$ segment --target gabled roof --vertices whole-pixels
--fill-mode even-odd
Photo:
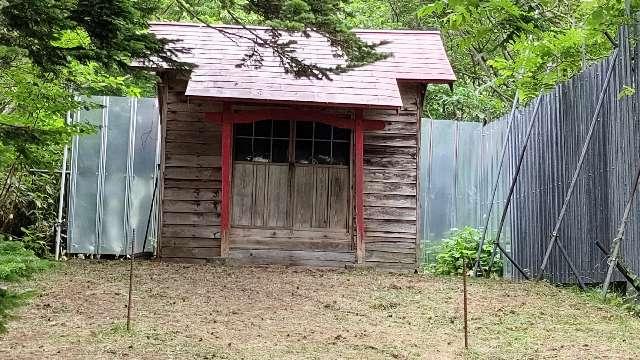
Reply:
[[[425,83],[451,83],[456,79],[447,57],[439,31],[415,31],[365,30],[356,32],[361,39],[370,43],[389,42],[379,47],[379,51],[393,53],[390,58],[358,68],[343,74],[331,76],[332,80],[322,80],[299,78],[286,74],[271,49],[259,49],[263,59],[261,67],[237,66],[254,47],[249,30],[236,26],[215,26],[221,31],[197,24],[171,23],[152,23],[150,30],[159,37],[179,41],[172,46],[189,49],[190,53],[181,54],[179,60],[195,64],[185,95],[248,100],[317,103],[371,107],[402,107],[397,81],[407,81]],[[336,58],[326,39],[316,33],[307,37],[295,35],[283,35],[282,41],[290,39],[298,42],[293,47],[296,51],[296,56],[308,62],[323,66],[333,66],[344,63],[344,59]],[[266,36],[267,28],[251,27],[251,31]]]

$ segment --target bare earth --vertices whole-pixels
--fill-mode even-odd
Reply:
[[[608,306],[598,304],[572,292],[542,284],[473,279],[470,285],[470,350],[465,352],[462,347],[462,308],[460,279],[455,278],[274,267],[229,267],[209,265],[182,265],[153,262],[136,262],[133,332],[125,331],[128,278],[128,262],[72,261],[28,284],[39,292],[29,305],[20,309],[7,334],[0,337],[0,358],[5,359],[400,359],[640,359],[640,320]]]

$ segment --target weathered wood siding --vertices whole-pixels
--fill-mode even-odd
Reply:
[[[392,110],[373,110],[365,111],[365,118],[385,121],[385,130],[366,132],[364,142],[364,162],[365,176],[364,197],[365,237],[365,264],[387,269],[396,270],[410,270],[417,266],[417,214],[418,210],[417,197],[417,189],[418,185],[417,172],[419,141],[419,114],[421,110],[422,86],[410,84],[400,84],[403,106],[399,112]]]
[[[220,164],[221,140],[220,126],[204,120],[204,112],[222,112],[221,103],[195,98],[189,98],[184,95],[187,81],[174,78],[164,78],[166,99],[161,99],[166,117],[163,121],[164,128],[163,135],[164,157],[163,163],[162,230],[159,249],[159,254],[162,258],[193,262],[220,256],[220,215],[219,208],[221,184],[220,182],[221,170]]]
[[[222,103],[184,96],[187,81],[178,79],[165,80],[166,94],[161,101],[164,109],[162,210],[162,234],[159,251],[162,258],[189,261],[203,261],[220,256],[221,126],[204,120],[204,112],[222,112]],[[417,85],[400,84],[404,107],[400,110],[365,110],[365,119],[385,121],[385,130],[366,132],[364,140],[364,200],[366,265],[393,270],[406,270],[416,268],[417,211],[417,166],[419,142],[419,117],[422,87]],[[311,227],[279,229],[279,224],[271,224],[268,217],[253,218],[255,214],[233,211],[241,200],[235,191],[232,200],[232,228],[230,234],[230,257],[238,262],[254,264],[281,264],[319,266],[340,266],[355,262],[353,223],[345,229],[328,215],[329,219],[310,217]],[[252,178],[233,173],[233,186]],[[339,218],[346,212],[353,215],[355,209],[345,206]],[[296,214],[280,214],[287,220]],[[355,203],[348,196],[350,207]],[[347,202],[341,195],[339,202]]]

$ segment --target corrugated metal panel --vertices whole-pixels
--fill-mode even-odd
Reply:
[[[314,103],[346,104],[397,108],[402,106],[397,80],[407,80],[425,82],[450,82],[456,79],[446,55],[439,31],[363,31],[356,32],[363,40],[372,43],[389,41],[378,50],[394,54],[390,58],[338,75],[332,75],[332,80],[298,79],[284,70],[277,55],[267,48],[257,48],[252,40],[257,34],[266,38],[270,36],[267,28],[252,27],[250,32],[238,26],[218,26],[214,29],[197,24],[153,23],[150,30],[160,37],[179,41],[173,46],[191,51],[180,55],[182,61],[194,63],[197,67],[193,71],[185,95],[225,98]],[[295,55],[305,61],[324,67],[332,67],[344,64],[344,59],[339,57],[324,37],[312,32],[309,37],[298,34],[283,34],[282,41],[294,40]],[[258,50],[261,56],[260,66],[236,66],[243,63],[243,58],[254,50]]]
[[[159,113],[157,100],[153,98],[95,97],[91,101],[103,105],[100,109],[79,111],[74,117],[76,122],[88,122],[100,128],[95,134],[76,136],[73,141],[69,201],[69,225],[67,254],[122,255],[130,253],[128,242],[135,228],[137,236],[135,252],[154,251],[156,226],[154,214],[157,207],[157,195],[154,199],[154,187],[157,175]],[[148,230],[148,240],[143,250],[145,230]]]
[[[596,239],[608,247],[614,236],[630,193],[634,174],[640,164],[640,121],[638,121],[640,93],[621,98],[620,93],[624,86],[639,89],[640,75],[634,71],[633,55],[639,55],[638,47],[630,49],[626,30],[623,30],[620,53],[607,89],[597,125],[564,220],[560,228],[558,240],[564,245],[584,282],[602,282],[606,273],[606,258],[595,245]],[[568,189],[602,89],[605,85],[605,77],[612,59],[608,59],[587,69],[541,98],[541,107],[517,183],[508,219],[512,223],[503,242],[511,244],[511,254],[518,263],[532,274],[537,273]],[[489,129],[506,125],[506,117],[483,128],[482,140],[470,139],[459,143],[446,160],[441,158],[437,161],[465,162],[469,152],[458,147],[482,148],[481,169],[465,166],[453,166],[457,170],[446,183],[452,192],[459,193],[473,189],[466,183],[455,182],[451,179],[475,177],[480,183],[477,196],[466,196],[467,201],[457,202],[457,209],[449,210],[427,205],[432,211],[463,213],[475,210],[480,200],[480,214],[486,211],[499,154],[503,133],[492,134]],[[517,112],[507,154],[507,166],[501,178],[501,187],[492,217],[499,217],[508,185],[514,173],[518,154],[522,148],[535,101]],[[636,199],[622,248],[622,256],[635,272],[640,272],[640,200]],[[559,283],[576,282],[568,265],[555,246],[545,273],[546,278]],[[452,227],[471,225],[479,228],[484,225],[477,216],[473,218],[460,218],[446,225]],[[444,132],[433,132],[422,136],[438,139],[438,143],[453,142],[455,138]],[[423,239],[431,242],[435,241],[428,222],[423,222]],[[456,127],[469,128],[476,125],[460,122]],[[430,218],[443,217],[433,212],[424,215]],[[510,268],[507,274],[518,278],[519,274]],[[424,128],[441,129],[443,125],[434,126],[429,124]],[[431,169],[433,165],[422,163],[422,168]],[[435,154],[444,151],[436,144]],[[489,231],[489,239],[495,226],[494,222]],[[433,124],[446,122],[424,120]],[[433,172],[430,177],[440,176]]]

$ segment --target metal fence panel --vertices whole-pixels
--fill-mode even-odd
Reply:
[[[640,92],[624,95],[624,88],[639,89],[640,72],[634,71],[634,59],[639,59],[639,45],[630,48],[627,32],[623,29],[620,38],[621,49],[608,88],[605,83],[605,76],[613,58],[592,66],[547,94],[542,95],[540,109],[517,183],[503,238],[515,260],[533,275],[538,271],[552,231],[566,195],[602,89],[607,89],[597,125],[564,220],[560,228],[558,239],[565,247],[584,282],[602,282],[606,271],[606,258],[595,245],[596,240],[608,247],[614,236],[630,193],[633,175],[640,164],[640,124],[638,120]],[[432,186],[422,187],[426,220],[422,224],[422,239],[436,245],[447,227],[461,227],[467,225],[482,228],[488,207],[491,189],[496,178],[500,147],[506,135],[507,116],[477,131],[478,124],[423,119],[423,129],[431,130],[422,134],[429,146],[428,150],[437,155],[433,157],[421,154],[423,175]],[[503,206],[507,188],[514,174],[518,154],[522,148],[535,101],[517,112],[509,142],[506,165],[500,177],[500,184],[488,232],[488,239],[492,237]],[[640,200],[636,200],[622,247],[622,256],[634,271],[640,272]],[[553,282],[564,283],[575,282],[568,265],[555,247],[544,275]],[[439,206],[450,193],[457,197],[454,206]],[[507,267],[506,274],[517,278],[519,274]],[[441,201],[431,205],[427,201]]]
[[[131,252],[128,242],[135,227],[137,235],[136,252],[154,251],[155,217],[149,215],[157,210],[152,201],[156,174],[159,147],[158,142],[159,111],[156,98],[141,99],[118,97],[93,97],[92,101],[102,105],[100,109],[79,112],[74,119],[79,122],[87,121],[100,127],[96,134],[79,136],[74,139],[72,153],[71,190],[69,196],[69,229],[67,251],[72,254],[123,255]],[[142,248],[147,227],[152,238],[145,249]]]

